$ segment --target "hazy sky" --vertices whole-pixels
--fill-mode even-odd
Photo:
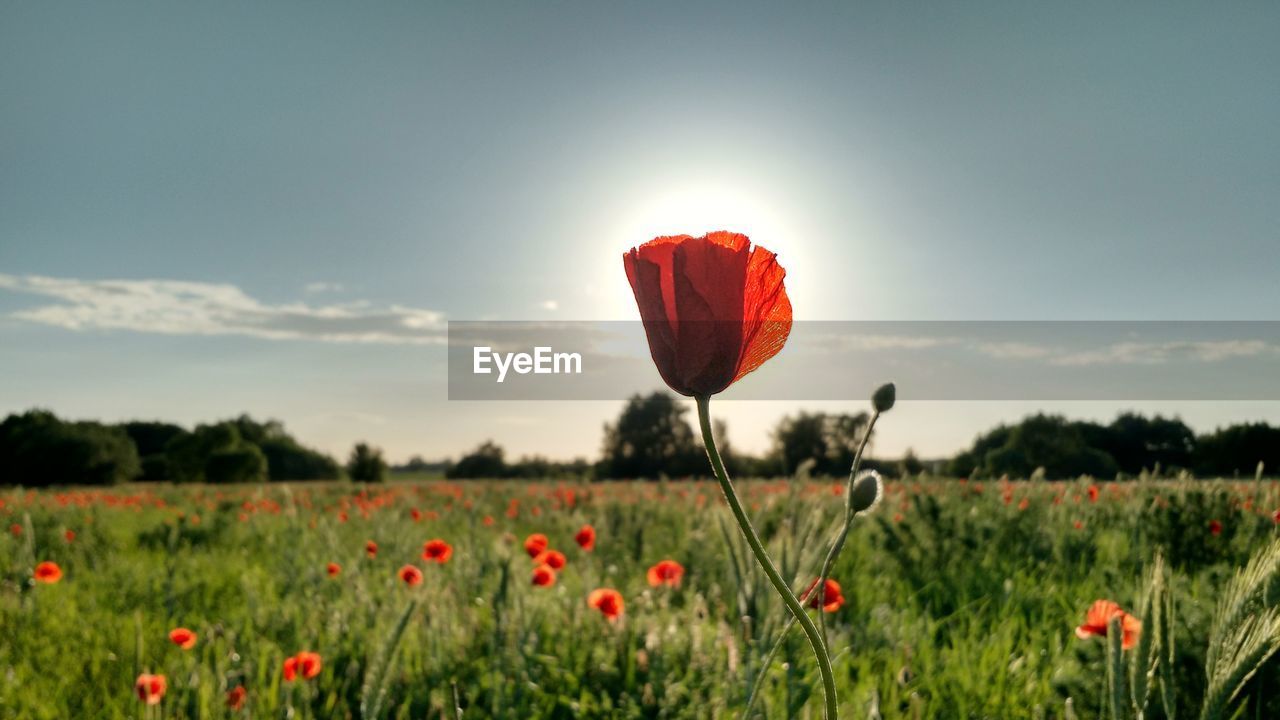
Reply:
[[[944,6],[856,3],[778,7],[737,3],[309,3],[0,3],[0,413],[41,405],[73,417],[173,419],[187,424],[241,413],[280,418],[304,441],[338,453],[367,437],[394,457],[445,455],[493,436],[513,453],[593,454],[617,403],[449,403],[445,398],[445,352],[435,343],[447,320],[636,318],[619,255],[655,234],[733,228],[778,252],[799,319],[1275,319],[1280,302],[1280,92],[1280,5],[956,3]],[[924,403],[902,408],[882,428],[882,451],[950,452],[992,423],[1038,408],[1039,404]],[[1201,429],[1234,419],[1280,419],[1280,403],[1142,405],[1182,416]],[[759,450],[786,403],[723,404],[734,444]],[[1049,409],[1107,419],[1122,405],[1055,403]]]

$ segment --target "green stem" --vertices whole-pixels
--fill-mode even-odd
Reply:
[[[880,414],[877,410],[872,416],[863,435],[851,466],[845,494],[846,506],[843,525],[831,546],[821,568],[818,581],[814,591],[820,599],[818,604],[823,606],[825,598],[825,584],[836,559],[842,550],[852,526],[856,511],[853,506],[853,491],[863,455]],[[825,646],[827,642],[825,619],[825,613],[820,606],[819,619],[820,632]]]
[[[834,676],[829,655],[821,634],[773,563],[744,510],[725,468],[714,439],[709,412],[710,396],[698,396],[696,400],[701,430],[706,451],[727,502],[738,524],[762,569],[788,608],[793,618],[802,626],[817,660],[823,684],[825,701],[825,716],[827,720],[837,720],[838,714]]]

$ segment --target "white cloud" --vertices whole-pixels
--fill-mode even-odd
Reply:
[[[349,343],[435,344],[445,342],[445,325],[443,313],[395,305],[380,308],[364,302],[312,306],[301,302],[272,305],[253,298],[234,285],[170,280],[90,280],[0,274],[0,289],[55,299],[57,302],[11,313],[13,318],[74,330],[117,330],[176,335],[236,335],[275,340],[312,340]]]
[[[1109,364],[1146,365],[1163,364],[1172,361],[1214,362],[1234,358],[1255,356],[1271,350],[1272,346],[1262,340],[1226,340],[1222,341],[1178,341],[1158,343],[1144,343],[1134,342],[1118,343],[1096,350],[1061,354],[1050,360],[1054,365],[1076,366]]]
[[[312,294],[331,292],[340,292],[344,290],[344,286],[340,283],[318,281],[306,284],[304,287],[305,292]]]

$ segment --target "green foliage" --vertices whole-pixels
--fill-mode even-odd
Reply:
[[[250,482],[265,482],[267,478],[267,458],[256,445],[244,444],[235,448],[215,451],[207,459],[204,474],[205,481],[214,484]]]
[[[803,464],[812,461],[811,474],[840,477],[847,475],[870,418],[867,413],[840,414],[800,412],[795,416],[785,416],[774,430],[774,456],[778,458],[785,474],[795,474]]]
[[[357,443],[354,447],[347,463],[347,472],[352,481],[369,483],[385,481],[388,470],[388,466],[383,457],[381,450],[364,443]]]
[[[777,662],[764,666],[786,617],[728,518],[715,487],[704,483],[622,484],[392,482],[355,490],[342,483],[185,486],[132,485],[101,492],[4,493],[2,510],[24,529],[0,534],[0,666],[6,668],[0,717],[120,720],[144,716],[131,687],[139,671],[165,672],[170,683],[162,708],[165,718],[229,718],[224,692],[240,684],[249,690],[245,715],[256,717],[454,717],[455,692],[465,718],[739,718],[760,676],[754,718],[817,716],[818,690],[812,656],[798,634],[777,646]],[[1248,563],[1257,548],[1271,548],[1276,529],[1268,514],[1280,501],[1274,485],[1154,482],[1108,486],[1090,503],[1086,483],[967,483],[918,480],[886,483],[886,497],[852,532],[832,571],[846,604],[826,617],[843,717],[922,718],[1097,718],[1110,716],[1106,642],[1077,639],[1072,631],[1095,598],[1113,598],[1144,622],[1138,645],[1122,652],[1124,697],[1148,719],[1198,716],[1212,696],[1223,696],[1227,716],[1280,717],[1275,657],[1258,667],[1273,601],[1274,555]],[[742,482],[738,488],[783,575],[801,591],[812,581],[845,502],[833,482]],[[1190,519],[1219,503],[1225,497],[1222,534],[1197,536],[1207,549],[1165,569],[1157,557],[1166,516]],[[569,559],[553,588],[534,588],[521,538],[542,531]],[[325,671],[309,683],[283,683],[279,664],[300,649],[321,653]],[[627,600],[624,618],[611,624],[585,605],[588,591],[616,587]],[[647,567],[668,557],[687,568],[681,588],[651,588],[645,580]],[[421,562],[422,542],[441,536],[455,548],[446,566]],[[56,586],[29,583],[33,564],[55,560],[66,574]],[[179,624],[201,635],[193,651],[178,650],[165,635]],[[406,562],[422,566],[428,581],[408,589],[394,575]],[[578,549],[572,535],[587,522],[599,533],[593,553]],[[410,507],[436,512],[436,519],[413,521]],[[370,538],[380,545],[376,558],[363,553]],[[325,574],[328,561],[342,565],[337,578]]]
[[[20,415],[9,415],[0,425],[0,473],[6,482],[31,486],[82,484],[95,485],[108,485],[132,480],[141,473],[141,464],[133,443],[124,430],[94,422],[63,422],[47,411],[33,410]]]

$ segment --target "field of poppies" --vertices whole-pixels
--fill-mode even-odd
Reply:
[[[364,487],[341,483],[242,487],[138,485],[81,491],[0,493],[6,529],[0,542],[0,716],[11,718],[251,717],[402,718],[742,717],[755,690],[750,717],[821,717],[822,705],[813,655],[798,630],[778,641],[788,615],[749,555],[715,483],[566,484],[420,481]],[[921,479],[888,483],[880,505],[858,518],[820,603],[835,667],[842,718],[1108,717],[1107,621],[1123,616],[1126,640],[1152,626],[1141,614],[1144,577],[1159,551],[1166,560],[1171,610],[1168,675],[1152,692],[1146,717],[1199,716],[1207,690],[1206,651],[1216,606],[1229,578],[1274,537],[1279,488],[1271,482],[1143,481],[1128,483],[976,482]],[[843,504],[841,483],[750,481],[738,488],[774,559],[799,594],[813,585]],[[1280,678],[1268,664],[1240,686],[1246,717],[1276,717]],[[1103,598],[1124,609],[1093,608]]]

